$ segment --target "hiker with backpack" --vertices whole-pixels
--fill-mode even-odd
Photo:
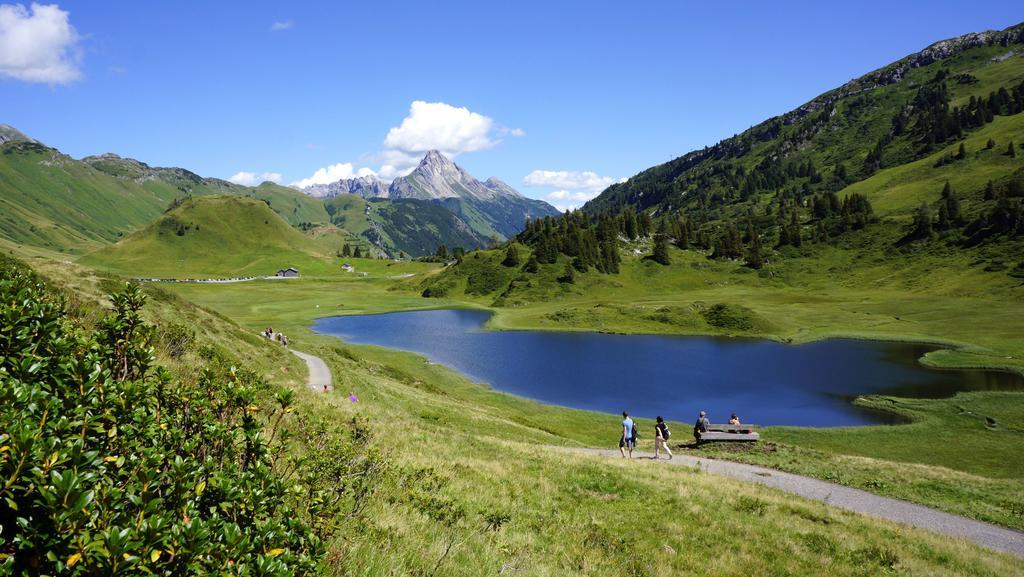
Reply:
[[[622,434],[619,445],[621,457],[625,458],[627,449],[629,454],[629,458],[632,458],[632,454],[636,444],[636,440],[638,435],[635,423],[629,416],[628,412],[623,411]]]
[[[668,446],[668,440],[670,437],[670,432],[667,425],[662,416],[657,416],[655,428],[656,429],[654,459],[659,459],[659,449],[663,449],[668,456],[669,461],[674,457]]]

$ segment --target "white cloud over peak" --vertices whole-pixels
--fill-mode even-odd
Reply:
[[[492,138],[494,122],[491,118],[472,111],[465,107],[457,107],[441,102],[414,101],[410,107],[409,113],[400,125],[389,130],[384,141],[385,148],[411,153],[418,153],[436,149],[453,156],[460,153],[477,151],[492,147],[498,142]]]
[[[374,174],[386,181],[406,175],[414,169],[428,150],[439,150],[451,159],[460,154],[488,149],[498,144],[504,136],[520,137],[526,135],[522,129],[498,127],[493,119],[463,107],[458,107],[442,102],[429,102],[416,100],[411,103],[408,114],[399,125],[389,129],[385,136],[382,149],[369,157],[379,168],[375,172],[366,167],[354,172],[351,163],[341,163],[319,169],[310,177],[291,184],[300,188],[314,184],[324,184],[344,178]]]
[[[70,24],[68,12],[60,9],[58,5],[42,5],[34,3],[28,8],[20,4],[0,4],[0,77],[8,77],[30,83],[67,84],[81,77],[80,67],[79,36],[75,28]]]
[[[227,179],[233,183],[245,186],[256,186],[266,181],[277,183],[282,182],[282,174],[273,172],[266,172],[260,173],[241,171]]]
[[[294,27],[294,21],[289,20],[287,21],[277,21],[273,22],[270,28],[271,31],[274,32],[282,31],[290,29]]]
[[[600,175],[591,171],[565,171],[535,170],[524,177],[523,181],[525,185],[533,187],[554,187],[558,189],[547,194],[545,198],[560,210],[570,210],[577,207],[599,195],[604,189],[611,185],[626,180]]]
[[[356,170],[352,163],[338,163],[316,170],[313,175],[307,178],[291,183],[291,186],[295,187],[302,188],[317,184],[329,184],[338,180],[375,175],[375,171],[368,168],[360,168]]]
[[[401,176],[405,176],[415,169],[421,160],[423,155],[422,153],[416,154],[393,149],[389,150],[384,150],[375,155],[375,159],[380,163],[380,168],[377,175],[384,180],[392,180]]]

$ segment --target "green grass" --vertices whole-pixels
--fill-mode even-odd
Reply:
[[[835,247],[817,247],[802,258],[783,261],[769,274],[758,274],[735,263],[711,261],[698,252],[671,249],[672,265],[665,267],[627,255],[620,275],[583,274],[573,286],[553,282],[563,266],[547,265],[511,290],[501,288],[521,273],[501,266],[503,250],[468,254],[461,271],[420,270],[411,278],[398,280],[382,275],[361,281],[342,278],[303,279],[288,287],[267,283],[245,286],[174,286],[175,292],[211,307],[254,329],[271,324],[302,340],[309,338],[308,323],[320,316],[459,306],[490,308],[495,313],[488,326],[497,329],[572,330],[636,333],[755,335],[796,344],[833,336],[942,343],[957,348],[928,354],[927,362],[947,366],[998,366],[1021,370],[1024,347],[1024,302],[1014,296],[1017,282],[1003,274],[991,273],[949,255],[920,255],[911,261],[856,256]],[[766,438],[784,447],[772,461],[766,456],[759,462],[841,482],[1004,525],[1024,528],[1017,478],[1023,467],[1016,430],[1024,429],[1024,417],[1011,410],[993,413],[1004,429],[981,429],[967,439],[959,434],[962,416],[949,415],[952,400],[897,400],[890,404],[920,420],[911,425],[832,430],[768,429]],[[608,446],[613,440],[607,431],[609,417],[532,405],[500,404],[494,415],[552,434],[550,438],[523,437],[551,444],[563,437],[589,446]],[[469,278],[480,268],[502,278],[491,293],[466,294]],[[971,402],[1024,407],[1023,393],[971,393]],[[458,393],[481,407],[506,397],[472,386]],[[382,365],[417,366],[406,354],[369,348]],[[438,367],[402,369],[425,386],[442,381]],[[417,297],[422,288],[440,282],[451,285],[448,298],[428,299]],[[439,416],[434,409],[409,408],[460,426],[475,426],[452,415]],[[718,304],[725,305],[727,323],[711,312]],[[649,248],[638,242],[637,251],[643,255]],[[394,264],[395,272],[410,264]]]
[[[51,149],[22,143],[8,143],[0,146],[0,172],[4,177],[0,182],[0,236],[20,245],[27,245],[55,251],[85,252],[118,240],[121,232],[145,225],[163,210],[174,197],[174,190],[146,191],[133,182],[119,180]]]
[[[262,201],[237,197],[222,196],[195,198],[162,216],[144,229],[113,245],[87,255],[81,262],[132,277],[209,278],[251,275],[272,275],[279,269],[293,266],[304,272],[314,274],[331,266],[331,256],[325,246],[292,227]]]
[[[867,196],[878,214],[910,220],[910,214],[923,202],[934,203],[938,201],[945,182],[949,182],[957,192],[970,194],[968,202],[980,200],[980,193],[990,179],[996,181],[1024,168],[1024,154],[1012,159],[1004,154],[1009,141],[1021,142],[1024,138],[1024,113],[1013,116],[995,117],[993,122],[972,132],[962,141],[968,153],[969,158],[939,167],[934,166],[943,156],[956,154],[961,142],[954,143],[922,159],[882,171],[867,179],[851,185],[842,191],[841,195],[857,193]],[[997,145],[991,150],[985,149],[988,139],[993,139]]]
[[[613,416],[546,406],[488,389],[416,355],[372,347],[345,345],[333,338],[314,335],[305,327],[311,318],[340,311],[363,312],[439,304],[409,292],[419,279],[389,279],[390,273],[436,274],[433,265],[366,260],[355,265],[371,274],[363,280],[333,270],[318,278],[301,278],[286,290],[272,283],[210,286],[181,285],[147,286],[151,298],[147,313],[156,324],[184,323],[198,330],[197,341],[224,348],[274,383],[295,388],[299,414],[341,423],[358,416],[369,421],[375,445],[396,469],[366,504],[366,522],[356,526],[344,525],[323,569],[325,574],[395,575],[404,574],[474,575],[513,570],[522,575],[647,575],[696,573],[711,566],[721,575],[775,574],[780,575],[873,575],[883,572],[941,575],[1008,575],[1020,570],[1020,561],[961,542],[840,511],[765,488],[658,463],[601,458],[553,450],[547,446],[608,446],[618,424]],[[326,395],[306,390],[302,363],[254,333],[268,323],[289,334],[294,347],[320,355],[328,362],[337,380],[336,392]],[[85,299],[99,300],[113,282],[75,266],[33,257],[32,264]],[[362,399],[354,406],[345,398],[351,389]],[[192,306],[188,301],[201,302],[211,310]]]
[[[1024,464],[1019,449],[1024,438],[1024,394],[1017,392],[968,392],[947,399],[931,400],[874,396],[858,399],[858,405],[897,412],[913,420],[907,425],[820,429],[775,427],[765,430],[766,445],[748,448],[712,446],[700,449],[696,454],[742,461],[774,467],[940,508],[947,511],[1024,531],[1024,480],[1019,476]]]

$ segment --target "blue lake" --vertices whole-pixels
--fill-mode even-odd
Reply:
[[[1024,389],[1024,378],[1013,373],[973,370],[934,370],[917,363],[919,357],[935,347],[912,344],[849,340],[830,340],[795,346],[762,340],[730,338],[484,330],[488,312],[465,310],[434,310],[318,319],[313,330],[357,344],[369,344],[419,353],[496,389],[550,404],[613,413],[625,410],[642,417],[662,416],[673,421],[693,421],[698,410],[707,410],[712,422],[725,422],[733,411],[746,423],[830,427],[894,422],[891,415],[865,410],[850,404],[854,396],[872,393],[931,398],[948,396],[962,390]]]

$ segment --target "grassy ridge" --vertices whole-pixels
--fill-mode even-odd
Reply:
[[[122,231],[143,226],[167,206],[174,197],[174,190],[149,190],[117,179],[41,145],[15,142],[0,145],[0,171],[4,176],[0,183],[0,235],[13,242],[57,251],[84,252],[115,241]]]
[[[322,245],[291,226],[270,209],[264,201],[226,196],[192,199],[162,216],[144,229],[117,243],[85,257],[82,262],[131,276],[148,276],[178,278],[201,278],[275,274],[278,269],[293,266],[301,269],[326,266],[324,259],[326,251]]]

